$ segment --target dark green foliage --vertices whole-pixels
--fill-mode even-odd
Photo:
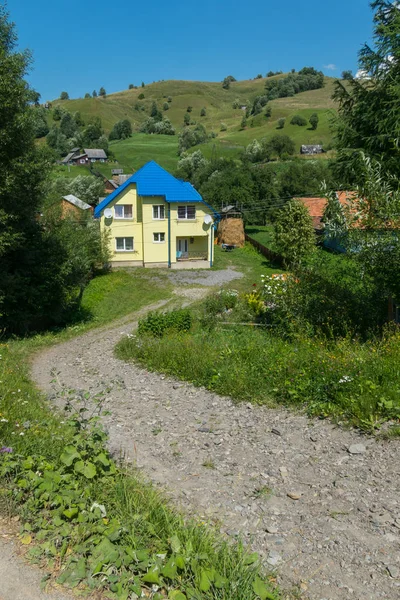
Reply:
[[[165,111],[169,110],[169,103],[167,102],[166,101],[163,105],[163,110]]]
[[[99,91],[99,96],[105,97],[106,95],[106,91],[104,87],[101,87]]]
[[[307,161],[299,160],[293,160],[283,165],[283,167],[278,176],[279,195],[283,198],[290,198],[294,196],[310,196],[319,194],[322,180],[327,182],[328,189],[338,189],[338,185],[334,179],[329,161]]]
[[[67,154],[69,147],[68,141],[66,137],[60,130],[60,129],[55,126],[53,126],[50,130],[46,137],[46,141],[49,147],[56,151],[59,156],[63,156]]]
[[[192,106],[188,106],[187,108],[187,112],[190,113],[192,112],[193,108]]]
[[[285,125],[286,120],[285,118],[281,118],[279,119],[278,120],[277,129],[283,129]]]
[[[240,129],[244,129],[246,127],[247,123],[246,115],[244,114],[241,121]]]
[[[272,107],[269,105],[267,105],[265,109],[264,114],[266,118],[270,118],[272,114]]]
[[[303,116],[299,115],[294,115],[291,120],[289,124],[301,126],[305,126],[307,125],[307,121]]]
[[[35,107],[31,110],[33,110],[33,115],[35,126],[35,138],[41,138],[45,136],[49,133],[49,127],[47,121],[46,109],[39,107]]]
[[[130,83],[128,87],[129,91],[130,90],[135,88],[134,84]]]
[[[60,121],[63,115],[65,114],[66,110],[61,106],[59,105],[55,107],[53,111],[53,120],[56,121]]]
[[[85,93],[84,99],[85,98],[86,99],[91,98],[91,94],[89,93]]]
[[[334,97],[339,107],[339,116],[335,125],[336,146],[338,150],[336,165],[336,171],[345,184],[363,183],[360,179],[359,157],[361,150],[373,159],[382,160],[386,172],[400,176],[399,146],[400,132],[400,87],[398,83],[400,79],[400,13],[397,3],[381,0],[377,0],[372,3],[374,14],[374,46],[364,45],[359,55],[359,67],[361,72],[365,74],[364,78],[351,79],[344,84],[337,80]]]
[[[276,134],[266,142],[265,147],[268,155],[275,155],[281,158],[285,156],[292,156],[295,152],[295,143],[288,135]]]
[[[256,79],[261,79],[262,78],[262,74],[258,74],[255,78]]]
[[[175,130],[171,123],[169,119],[165,117],[161,120],[157,121],[154,118],[150,117],[144,122],[143,122],[140,128],[140,132],[145,133],[150,133],[148,134],[154,133],[164,135],[175,135]]]
[[[343,80],[352,80],[354,76],[351,70],[346,70],[342,72],[341,76]]]
[[[205,107],[203,107],[200,112],[200,116],[202,117],[206,116],[207,112]]]
[[[65,112],[61,119],[60,124],[60,130],[62,134],[63,134],[68,138],[72,138],[75,134],[78,128],[77,124],[73,117],[71,113]]]
[[[155,121],[159,121],[163,118],[161,113],[158,108],[157,103],[154,101],[153,100],[150,111],[150,115]]]
[[[83,127],[85,124],[85,122],[82,117],[80,112],[78,111],[74,113],[73,117],[75,122],[78,127]]]
[[[145,95],[142,93],[140,93],[138,97],[139,100],[141,100],[145,98]]]
[[[277,251],[283,257],[286,266],[291,267],[301,264],[315,251],[316,239],[312,220],[306,207],[300,201],[292,200],[277,212],[274,225],[274,245]]]
[[[114,126],[109,136],[109,140],[121,140],[129,138],[132,134],[132,127],[130,121],[126,119],[118,121]]]
[[[168,103],[171,103],[172,101],[172,97],[170,96],[169,95],[167,99]]]
[[[190,330],[192,323],[192,319],[190,311],[182,309],[183,310],[175,310],[168,312],[159,312],[157,311],[149,312],[146,317],[140,320],[138,326],[138,331],[139,335],[148,335],[160,338],[169,333],[174,332],[186,332]]]
[[[61,92],[60,97],[61,100],[67,100],[69,99],[69,95],[66,91],[62,91],[64,92]]]
[[[184,119],[183,119],[185,127],[186,125],[187,127],[190,123],[190,115],[187,113],[184,114]]]
[[[270,71],[266,74],[266,78],[267,76],[268,78],[274,76],[281,74],[282,74],[282,71],[278,71],[274,72],[275,71]]]
[[[92,95],[93,98],[96,98],[98,95],[96,90],[93,90]]]
[[[252,107],[251,112],[252,115],[256,115],[261,113],[264,106],[266,106],[268,102],[268,97],[265,95],[260,95],[262,96],[258,96],[254,99]]]
[[[305,67],[297,73],[291,73],[285,77],[278,79],[267,81],[265,85],[265,89],[268,100],[273,100],[277,98],[293,96],[298,93],[310,90],[318,89],[324,87],[324,76],[321,71],[317,71],[312,67]]]
[[[318,114],[317,113],[313,113],[310,117],[309,121],[312,130],[316,130],[318,126],[319,120]]]
[[[231,75],[227,75],[229,76],[225,77],[222,83],[222,87],[225,89],[229,89],[232,82],[234,82],[237,80]]]
[[[207,140],[207,135],[206,130],[204,126],[200,124],[193,129],[186,127],[183,130],[179,135],[179,154],[180,154],[189,148],[204,142]]]
[[[141,87],[144,88],[145,86],[145,84],[142,80]]]
[[[95,117],[90,120],[88,124],[82,133],[84,145],[84,147],[91,148],[96,147],[96,143],[99,139],[104,133],[102,126],[101,120],[99,117]]]

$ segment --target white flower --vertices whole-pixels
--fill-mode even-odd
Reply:
[[[20,434],[20,436],[24,436],[24,432],[20,432],[19,436]]]
[[[1,422],[8,423],[8,419],[4,418],[3,417],[0,421]]]
[[[345,383],[353,381],[351,380],[353,379],[349,376],[343,376],[339,381],[339,383]]]

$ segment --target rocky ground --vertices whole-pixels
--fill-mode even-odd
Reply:
[[[126,322],[107,329],[92,331],[80,337],[45,351],[37,356],[32,366],[33,378],[55,406],[62,404],[61,387],[105,393],[105,408],[113,413],[103,421],[109,432],[111,449],[136,464],[153,482],[166,490],[185,510],[218,524],[222,531],[233,538],[241,536],[261,555],[267,567],[276,571],[280,586],[311,600],[400,600],[400,515],[399,498],[400,442],[363,437],[355,431],[342,429],[322,420],[311,420],[302,414],[244,404],[235,405],[231,400],[122,362],[113,356],[114,345],[124,336],[131,333],[135,322]],[[55,369],[59,383],[52,383]],[[191,291],[186,289],[184,296],[191,298]],[[198,291],[193,290],[193,299],[198,298]]]

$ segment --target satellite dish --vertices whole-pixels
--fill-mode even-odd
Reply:
[[[111,218],[112,218],[113,214],[112,209],[108,208],[104,210],[104,216],[106,219]]]
[[[207,226],[208,225],[212,223],[212,217],[210,215],[206,214],[204,217],[204,222]]]

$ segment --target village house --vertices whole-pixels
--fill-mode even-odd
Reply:
[[[72,217],[78,220],[82,220],[82,218],[86,218],[87,214],[92,214],[93,210],[93,207],[72,194],[68,194],[70,195],[63,196],[61,202],[61,214],[63,218],[68,217]]]
[[[135,266],[181,268],[206,268],[213,265],[214,223],[220,216],[207,204],[191,184],[177,179],[153,161],[149,161],[109,195],[95,208],[94,217],[100,219],[101,231],[108,231],[112,254],[110,262],[112,267],[131,267]]]
[[[302,145],[300,149],[300,153],[304,155],[309,155],[320,154],[324,152],[325,152],[322,145]]]
[[[101,162],[103,163],[107,161],[107,155],[103,149],[84,149],[82,153],[79,148],[73,148],[69,154],[61,160],[61,164],[68,165],[88,165],[91,163]]]

